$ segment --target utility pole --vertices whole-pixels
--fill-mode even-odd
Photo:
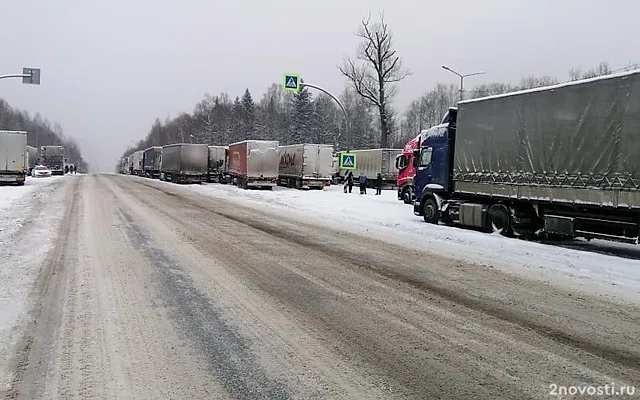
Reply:
[[[481,75],[486,73],[484,72],[478,72],[467,74],[462,74],[452,69],[445,65],[442,65],[442,68],[451,72],[459,77],[460,77],[460,93],[459,100],[462,101],[463,99],[463,86],[464,78],[476,75]]]

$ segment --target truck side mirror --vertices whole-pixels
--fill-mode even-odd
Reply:
[[[414,151],[413,149],[413,155],[412,166],[417,169],[419,164],[420,152],[420,150],[419,149],[415,149]]]

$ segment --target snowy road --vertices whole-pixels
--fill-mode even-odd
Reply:
[[[53,194],[67,198],[51,252],[47,254],[30,299],[34,305],[30,325],[6,362],[13,379],[0,396],[19,399],[86,398],[319,399],[430,399],[549,398],[550,385],[640,385],[640,308],[506,273],[497,268],[462,261],[339,230],[314,222],[301,222],[297,215],[244,204],[245,200],[218,199],[183,186],[118,176],[83,176],[65,180]]]

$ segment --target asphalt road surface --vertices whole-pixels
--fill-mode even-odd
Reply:
[[[184,187],[140,178],[104,175],[73,176],[59,188],[68,200],[64,218],[34,288],[31,322],[10,361],[14,381],[0,397],[22,399],[102,398],[151,399],[549,399],[552,385],[635,385],[640,393],[640,311],[631,305],[615,304],[588,294],[564,291],[548,283],[516,278],[486,266],[469,264],[292,219],[285,213],[274,214],[229,201],[195,194]]]

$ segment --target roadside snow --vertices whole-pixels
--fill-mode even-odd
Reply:
[[[61,202],[56,191],[66,177],[28,178],[25,185],[20,187],[10,186],[0,186],[0,388],[4,388],[8,382],[7,367],[12,348],[19,338],[21,331],[20,326],[25,316],[28,296],[41,264],[52,243],[51,233],[61,218]]]
[[[499,235],[454,227],[425,224],[420,217],[414,215],[412,207],[397,200],[395,191],[387,190],[380,196],[374,196],[375,191],[369,191],[366,196],[359,195],[357,186],[352,194],[344,194],[341,186],[333,186],[323,191],[301,191],[279,187],[272,191],[242,190],[230,185],[207,184],[187,186],[188,190],[222,198],[235,200],[249,206],[261,209],[268,208],[313,221],[346,231],[357,233],[408,247],[420,249],[451,258],[477,263],[482,267],[494,267],[504,271],[556,284],[572,287],[609,298],[640,303],[640,246],[628,245],[602,241],[574,241],[550,244],[505,238]]]

